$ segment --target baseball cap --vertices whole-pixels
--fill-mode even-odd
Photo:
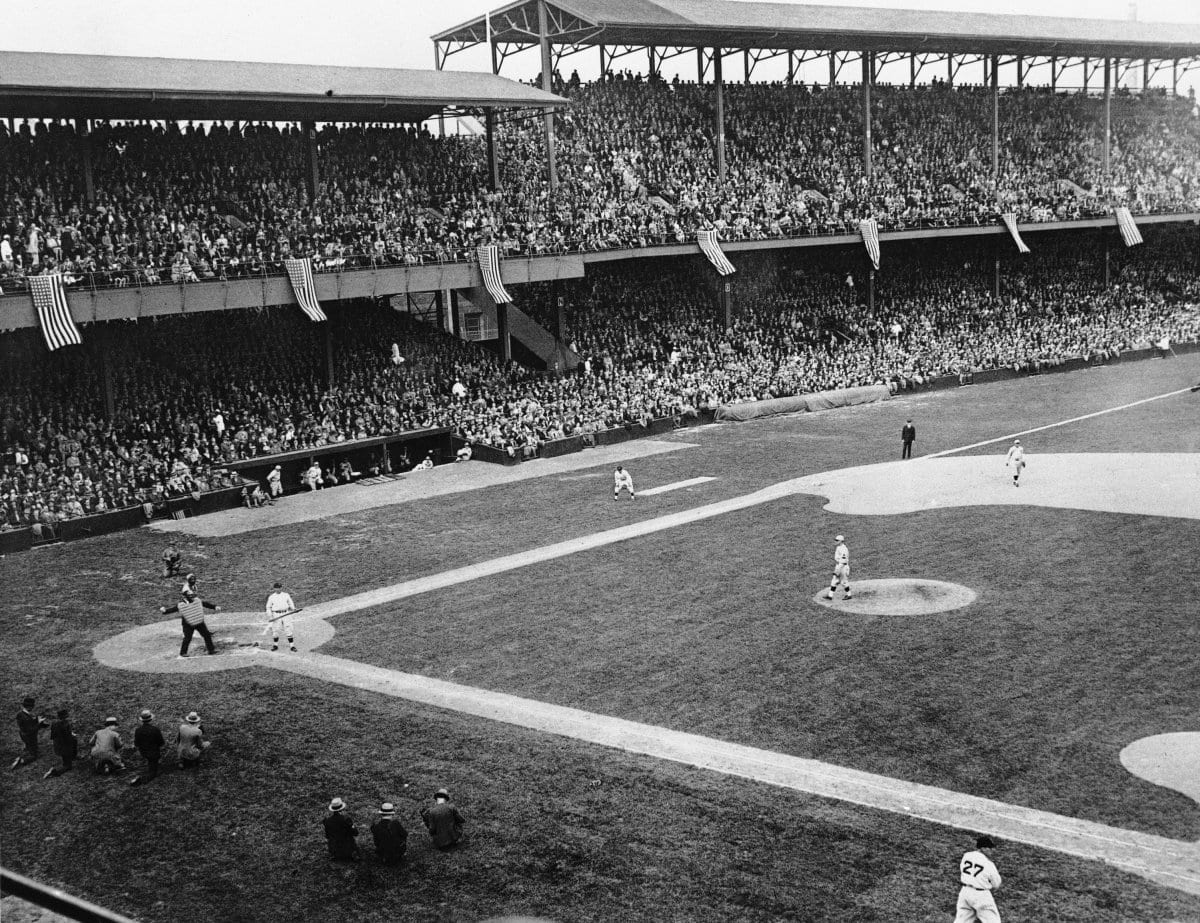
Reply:
[[[996,845],[995,841],[990,837],[986,835],[981,835],[976,840],[976,848],[994,848]]]
[[[434,794],[435,799],[442,798],[448,801],[450,800],[450,794],[447,789],[443,788],[438,789]]]
[[[839,542],[843,542],[844,540],[844,536],[840,534],[839,534],[835,536],[835,541]]]

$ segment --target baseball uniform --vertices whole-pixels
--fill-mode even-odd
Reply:
[[[280,588],[271,593],[266,603],[266,613],[272,633],[273,643],[272,650],[277,649],[281,630],[285,633],[292,651],[297,651],[294,642],[294,629],[291,614],[296,608],[290,594]]]
[[[850,580],[850,562],[848,548],[842,536],[837,536],[838,543],[835,549],[835,564],[830,586],[826,595],[826,599],[831,599],[840,581],[847,599],[851,597]]]
[[[1017,485],[1021,473],[1026,464],[1025,459],[1025,453],[1023,448],[1017,440],[1010,448],[1006,456],[1006,466],[1012,468],[1014,485]]]
[[[974,850],[965,853],[960,861],[960,879],[961,887],[957,903],[955,923],[1000,923],[1000,915],[991,892],[1000,889],[1001,877],[992,861],[982,851]]]
[[[620,493],[623,489],[628,491],[631,499],[635,499],[634,487],[632,478],[629,472],[621,468],[614,470],[614,500],[618,499]]]

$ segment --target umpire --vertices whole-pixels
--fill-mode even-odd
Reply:
[[[205,610],[219,611],[219,607],[199,598],[193,589],[185,588],[182,594],[182,600],[172,607],[160,607],[161,614],[170,614],[178,612],[181,616],[183,632],[184,634],[179,656],[186,659],[193,634],[198,632],[205,641],[207,653],[212,655],[217,653],[211,633],[205,622]]]

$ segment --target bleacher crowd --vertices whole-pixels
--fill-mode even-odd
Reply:
[[[991,171],[989,90],[967,86],[876,87],[872,107],[873,176],[868,180],[862,163],[860,97],[855,86],[726,85],[728,177],[719,182],[714,151],[714,87],[623,73],[592,83],[555,80],[574,105],[557,116],[559,189],[548,190],[544,141],[538,120],[515,121],[500,127],[502,190],[488,191],[485,140],[471,135],[438,138],[409,127],[326,125],[317,132],[321,180],[311,202],[303,184],[306,141],[297,125],[97,123],[86,136],[67,123],[0,124],[0,291],[20,290],[29,274],[59,269],[71,285],[123,286],[194,282],[276,273],[287,256],[312,255],[318,270],[470,259],[475,244],[494,241],[508,255],[651,246],[693,239],[697,228],[716,227],[724,239],[752,239],[847,232],[863,217],[875,217],[883,228],[987,224],[1006,211],[1029,223],[1107,214],[1115,203],[1139,213],[1200,210],[1200,112],[1194,98],[1120,92],[1112,100],[1113,146],[1109,174],[1102,169],[1103,103],[1097,96],[1030,88],[1005,90],[1000,100],[1000,171]],[[81,164],[89,150],[95,195],[88,200]]]
[[[1200,340],[1200,276],[1196,227],[1150,232],[1146,247],[1114,254],[1113,284],[1105,289],[1095,251],[1069,235],[1005,266],[1000,297],[990,291],[991,250],[953,241],[906,251],[896,247],[878,278],[873,310],[867,300],[861,252],[836,250],[821,257],[740,256],[734,296],[737,309],[729,327],[719,312],[711,272],[678,260],[591,270],[586,280],[522,288],[521,307],[553,331],[559,297],[565,302],[563,337],[584,360],[579,370],[557,378],[523,368],[410,315],[369,300],[333,306],[326,332],[291,307],[213,313],[93,326],[84,346],[47,354],[33,329],[0,335],[0,528],[40,525],[140,504],[150,515],[168,499],[239,483],[223,466],[231,461],[437,426],[448,426],[467,441],[522,456],[534,455],[546,441],[667,417],[683,417],[715,405],[867,384],[886,384],[894,390],[921,386],[932,378],[995,368],[1035,370],[1076,357],[1099,361],[1167,337],[1174,342]],[[111,389],[114,413],[105,412],[105,380]],[[332,369],[327,362],[324,332],[332,343]]]

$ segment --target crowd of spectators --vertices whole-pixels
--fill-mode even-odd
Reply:
[[[861,251],[835,248],[819,256],[741,255],[734,293],[735,313],[727,326],[718,307],[713,273],[689,262],[664,260],[596,268],[585,280],[523,287],[520,306],[552,330],[564,316],[563,337],[584,360],[579,370],[554,377],[499,360],[495,353],[447,334],[439,326],[372,300],[331,305],[329,323],[315,326],[292,306],[91,325],[84,346],[47,354],[34,329],[0,335],[0,528],[44,524],[141,504],[149,516],[168,499],[240,483],[224,466],[233,461],[444,425],[469,442],[522,456],[534,455],[545,442],[664,417],[683,417],[716,405],[873,383],[908,389],[939,376],[996,368],[1035,370],[1076,357],[1100,361],[1167,336],[1173,342],[1200,340],[1200,267],[1196,265],[1197,228],[1148,231],[1147,246],[1116,254],[1108,288],[1094,240],[1047,238],[1031,257],[1005,258],[999,297],[991,290],[993,245],[953,242],[889,250],[870,299]]]
[[[1000,97],[999,171],[992,172],[990,89],[937,83],[915,87],[877,86],[872,95],[872,176],[867,178],[862,159],[861,93],[854,86],[726,85],[727,177],[718,179],[714,141],[715,88],[624,73],[591,83],[556,79],[556,88],[574,103],[557,116],[559,188],[550,193],[540,120],[516,120],[498,128],[503,189],[489,191],[485,139],[475,134],[436,137],[411,127],[324,125],[315,135],[321,179],[311,198],[304,185],[307,140],[298,126],[269,124],[96,123],[86,136],[67,123],[23,122],[12,132],[0,122],[0,290],[20,289],[29,273],[61,270],[69,284],[108,286],[193,282],[277,272],[287,256],[313,256],[317,270],[469,259],[476,243],[496,242],[507,255],[649,246],[692,240],[698,228],[715,227],[726,240],[851,232],[862,217],[875,217],[883,229],[989,223],[1008,210],[1027,222],[1105,215],[1117,203],[1139,212],[1200,210],[1200,112],[1193,98],[1119,91],[1111,102],[1113,138],[1109,172],[1103,165],[1104,103],[1095,95],[1050,92],[1044,88],[1008,89]],[[92,165],[91,198],[82,166],[86,155]]]

